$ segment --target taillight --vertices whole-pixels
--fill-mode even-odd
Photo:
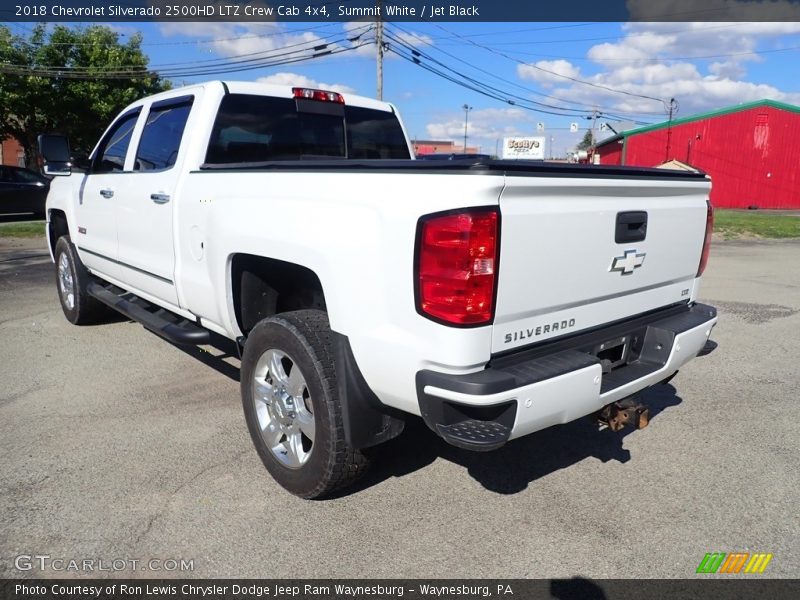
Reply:
[[[420,313],[435,320],[454,325],[477,325],[489,323],[493,319],[498,253],[498,213],[495,208],[482,208],[423,218],[418,231],[417,252],[417,279],[416,284],[417,308]]]
[[[713,208],[709,200],[707,202],[707,214],[705,234],[700,261],[696,277],[700,277],[703,273],[706,267],[708,259],[713,229]]]
[[[294,87],[292,90],[294,98],[306,99],[327,102],[331,102],[341,104],[345,103],[342,95],[335,92],[316,89]]]

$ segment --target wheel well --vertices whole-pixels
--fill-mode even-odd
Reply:
[[[67,219],[65,213],[60,210],[50,210],[49,235],[49,242],[52,254],[55,256],[55,246],[59,238],[65,235],[69,235],[69,231]]]
[[[244,254],[238,254],[233,257],[231,265],[231,283],[237,322],[242,332],[246,335],[260,320],[278,313],[294,310],[307,309],[316,309],[327,310],[321,283],[316,274],[308,268],[295,264],[273,259]]]

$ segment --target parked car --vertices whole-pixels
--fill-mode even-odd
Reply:
[[[26,168],[0,165],[0,214],[33,213],[37,216],[43,217],[45,213],[45,204],[50,182],[48,178]]]

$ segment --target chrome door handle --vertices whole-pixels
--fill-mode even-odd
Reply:
[[[158,204],[164,204],[170,201],[170,197],[168,194],[160,193],[151,193],[150,197],[152,201]]]
[[[100,189],[100,194],[105,198],[110,198],[114,196],[114,191],[110,189],[102,189],[101,191]]]

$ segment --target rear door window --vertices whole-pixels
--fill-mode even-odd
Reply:
[[[175,164],[186,124],[192,105],[192,97],[183,97],[154,104],[150,110],[140,139],[133,170],[143,171],[168,169]]]

